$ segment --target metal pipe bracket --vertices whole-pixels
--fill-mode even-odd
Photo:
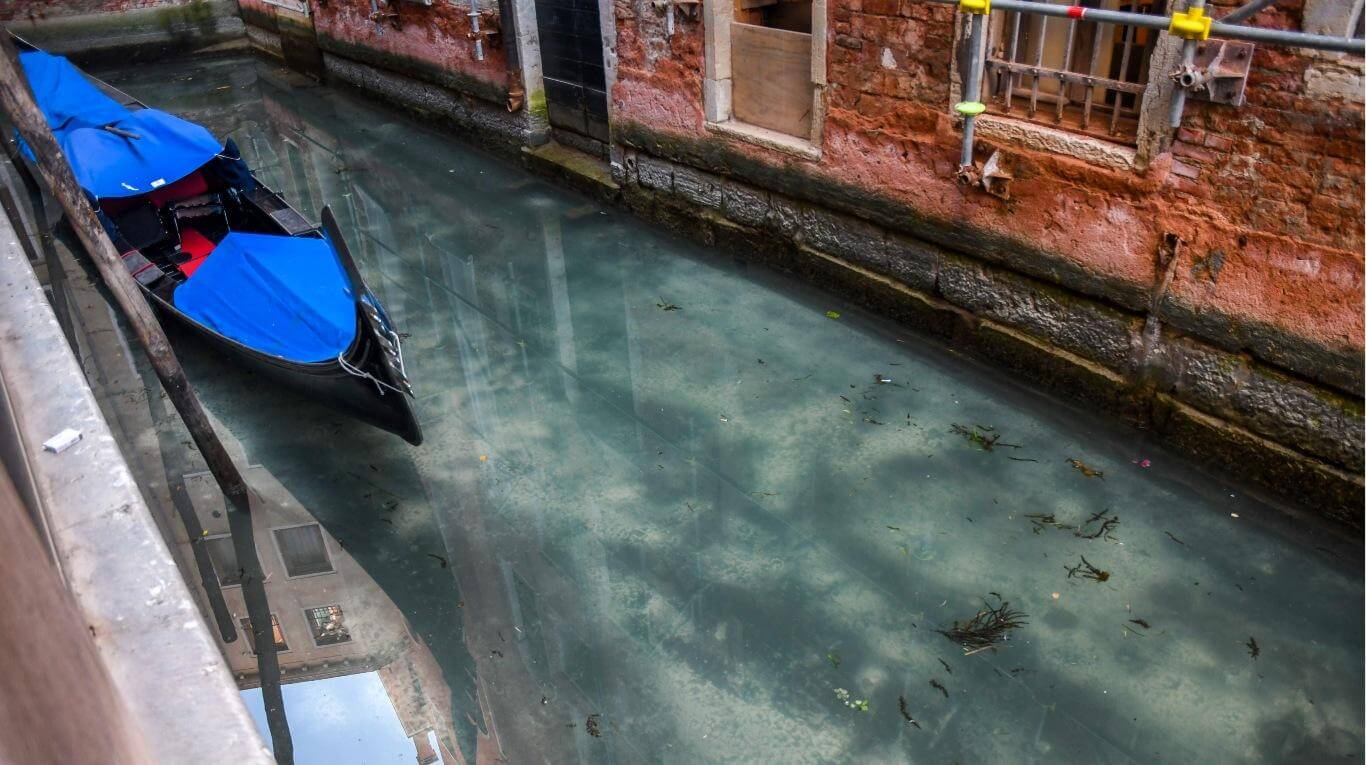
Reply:
[[[958,5],[959,11],[966,14],[977,14],[986,15],[990,13],[991,0],[959,0]]]
[[[1204,15],[1204,7],[1193,7],[1185,12],[1176,12],[1172,14],[1168,31],[1175,36],[1188,40],[1207,40],[1210,35],[1213,19]]]
[[[1252,43],[1222,40],[1211,40],[1203,43],[1198,47],[1192,64],[1179,67],[1172,75],[1178,86],[1188,91],[1191,96],[1214,103],[1236,106],[1241,106],[1244,102],[1245,90],[1255,47]]]

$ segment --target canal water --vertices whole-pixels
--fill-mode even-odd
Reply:
[[[370,283],[402,330],[427,443],[417,449],[241,372],[181,336],[176,344],[207,407],[246,458],[320,525],[324,572],[267,583],[274,599],[291,586],[347,575],[304,615],[331,608],[331,626],[309,628],[277,602],[288,671],[285,697],[298,762],[405,762],[427,750],[445,762],[791,763],[994,762],[1360,762],[1363,749],[1363,592],[1358,553],[1123,429],[1033,392],[841,301],[723,252],[700,249],[548,183],[394,112],[246,58],[102,74],[135,95],[234,138],[258,173],[313,219],[331,204]],[[999,647],[971,652],[944,635],[988,607],[1013,612]],[[306,556],[295,541],[263,537],[261,555]],[[242,694],[264,729],[258,690]],[[343,659],[302,660],[327,648]]]

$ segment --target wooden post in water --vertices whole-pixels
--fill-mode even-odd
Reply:
[[[227,500],[231,533],[239,565],[243,570],[243,586],[258,662],[258,671],[276,759],[284,765],[293,763],[293,749],[283,704],[271,616],[264,587],[263,576],[253,540],[249,488],[215,432],[150,307],[87,200],[29,88],[10,34],[0,32],[0,105],[35,155],[38,169],[65,213],[66,219],[99,270],[102,279],[132,327],[158,377]]]

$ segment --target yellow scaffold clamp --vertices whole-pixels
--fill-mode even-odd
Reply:
[[[1168,32],[1187,40],[1205,40],[1209,38],[1212,24],[1212,18],[1205,16],[1203,7],[1193,7],[1185,12],[1175,12],[1172,16]]]
[[[990,0],[959,0],[958,7],[959,11],[966,14],[980,14],[985,15],[990,13]]]
[[[975,102],[965,101],[955,104],[954,109],[957,112],[965,116],[978,116],[986,111],[986,105],[980,102]]]

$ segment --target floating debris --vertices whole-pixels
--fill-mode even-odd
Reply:
[[[504,653],[497,649],[490,649],[490,658],[504,658]]]
[[[1147,469],[1152,465],[1151,460],[1146,458],[1132,460],[1131,462],[1141,468]]]
[[[678,305],[665,301],[661,297],[656,304],[656,307],[664,311],[678,311],[682,310]]]
[[[1047,514],[1028,514],[1024,517],[1029,519],[1033,527],[1033,533],[1038,534],[1046,527],[1051,527],[1059,529],[1073,529],[1074,527],[1057,521],[1053,513]]]
[[[936,679],[931,679],[929,683],[931,687],[941,692],[946,700],[949,696],[949,693],[946,687]]]
[[[1020,445],[1001,442],[999,433],[994,435],[987,435],[995,430],[994,427],[977,425],[969,427],[954,422],[951,426],[952,432],[975,444],[985,451],[992,451],[998,446],[1013,448],[1021,448]]]
[[[832,310],[828,310],[825,312],[825,316],[830,319],[840,319],[840,314],[836,311]]]
[[[444,569],[448,567],[448,561],[444,557],[429,553],[428,552],[427,557],[430,557],[439,562],[440,566]]]
[[[876,373],[874,376],[874,380],[876,384],[888,384],[893,382],[892,378],[886,377],[880,373]]]
[[[984,607],[965,623],[955,621],[950,629],[935,631],[964,649],[965,655],[971,655],[978,652],[999,647],[1008,640],[1010,631],[1026,625],[1027,614],[1011,608],[1009,603],[1003,600],[997,595],[998,605],[994,607],[984,601]]]
[[[1140,618],[1136,618],[1134,619],[1130,619],[1129,622],[1137,625],[1145,629],[1150,629],[1151,625],[1145,620]]]
[[[826,658],[835,668],[839,668],[842,662],[842,660],[838,653],[832,652],[827,652]]]
[[[601,716],[600,713],[589,714],[586,719],[585,724],[585,728],[589,735],[595,738],[600,738],[602,734],[598,721]]]
[[[1104,475],[1103,471],[1092,468],[1087,465],[1079,459],[1071,458],[1066,461],[1073,467],[1080,472],[1086,477],[1095,477],[1104,479]]]
[[[1031,462],[1036,463],[1040,461],[1032,458],[1023,458],[1011,456],[1010,455],[1009,459],[1014,461],[1025,462]]]
[[[1260,654],[1260,648],[1255,638],[1255,637],[1250,636],[1248,641],[1244,644],[1248,649],[1250,657],[1254,659],[1254,660],[1258,658]]]
[[[887,525],[886,527],[888,530],[900,532],[901,528],[896,526]]]
[[[1099,583],[1108,581],[1111,575],[1110,572],[1099,569],[1087,561],[1084,556],[1080,557],[1081,562],[1075,566],[1065,567],[1068,572],[1068,579],[1077,578],[1088,579]]]
[[[1110,516],[1108,508],[1092,515],[1074,532],[1074,536],[1084,539],[1091,539],[1104,538],[1111,541],[1116,541],[1112,532],[1120,523],[1119,516]],[[1099,524],[1092,530],[1093,524]]]
[[[939,657],[938,660],[945,669],[947,673],[952,674],[953,672],[952,668],[946,661]]]
[[[1187,544],[1175,536],[1169,531],[1164,531],[1165,534],[1173,541],[1184,546]]]
[[[903,695],[898,697],[898,705],[900,713],[905,721],[919,729],[921,729],[920,723],[913,718],[909,712],[907,702],[905,696]]]
[[[847,689],[837,687],[834,691],[837,698],[847,707],[858,711],[865,712],[869,711],[869,703],[867,699],[853,699]]]

